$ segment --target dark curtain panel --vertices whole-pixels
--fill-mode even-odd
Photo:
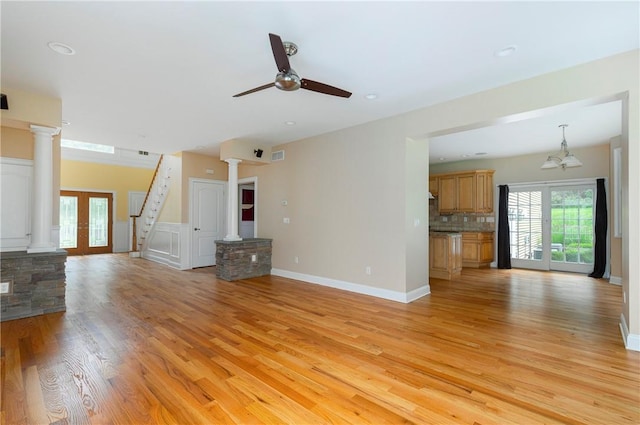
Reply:
[[[605,180],[602,178],[597,179],[597,189],[595,227],[594,266],[594,271],[588,276],[596,278],[600,278],[604,276],[606,270],[607,260],[607,220],[608,222],[607,212],[605,186]]]
[[[508,207],[509,189],[507,185],[499,185],[499,208],[497,245],[497,265],[499,269],[511,269],[510,239],[509,232]]]

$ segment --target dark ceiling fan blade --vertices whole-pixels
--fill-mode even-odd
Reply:
[[[249,94],[266,89],[272,87],[276,86],[275,85],[274,83],[270,83],[263,85],[237,94],[232,97],[240,97]]]
[[[269,33],[270,41],[274,57],[277,67],[280,72],[288,72],[290,69],[290,65],[281,37],[275,34]]]
[[[311,80],[306,79],[302,78],[301,81],[301,88],[325,94],[347,98],[349,98],[352,93],[329,85]]]

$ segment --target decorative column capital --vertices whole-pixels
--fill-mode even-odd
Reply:
[[[30,127],[31,132],[35,134],[42,134],[47,135],[51,137],[55,136],[59,134],[61,130],[61,128],[57,127],[48,127],[31,124]]]
[[[230,165],[228,166],[237,166],[242,160],[240,159],[232,158],[228,158],[223,161],[226,162]]]

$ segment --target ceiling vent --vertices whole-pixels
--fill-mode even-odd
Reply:
[[[285,154],[284,150],[279,150],[281,151],[276,151],[272,152],[271,157],[271,161],[281,161],[285,159]]]

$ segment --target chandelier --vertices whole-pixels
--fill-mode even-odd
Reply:
[[[562,137],[561,148],[559,152],[548,156],[547,160],[542,164],[541,169],[548,169],[562,167],[563,169],[568,168],[574,167],[578,167],[583,165],[581,161],[577,159],[574,155],[569,152],[567,143],[565,137],[565,129],[569,124],[562,124],[558,126],[562,128]]]

